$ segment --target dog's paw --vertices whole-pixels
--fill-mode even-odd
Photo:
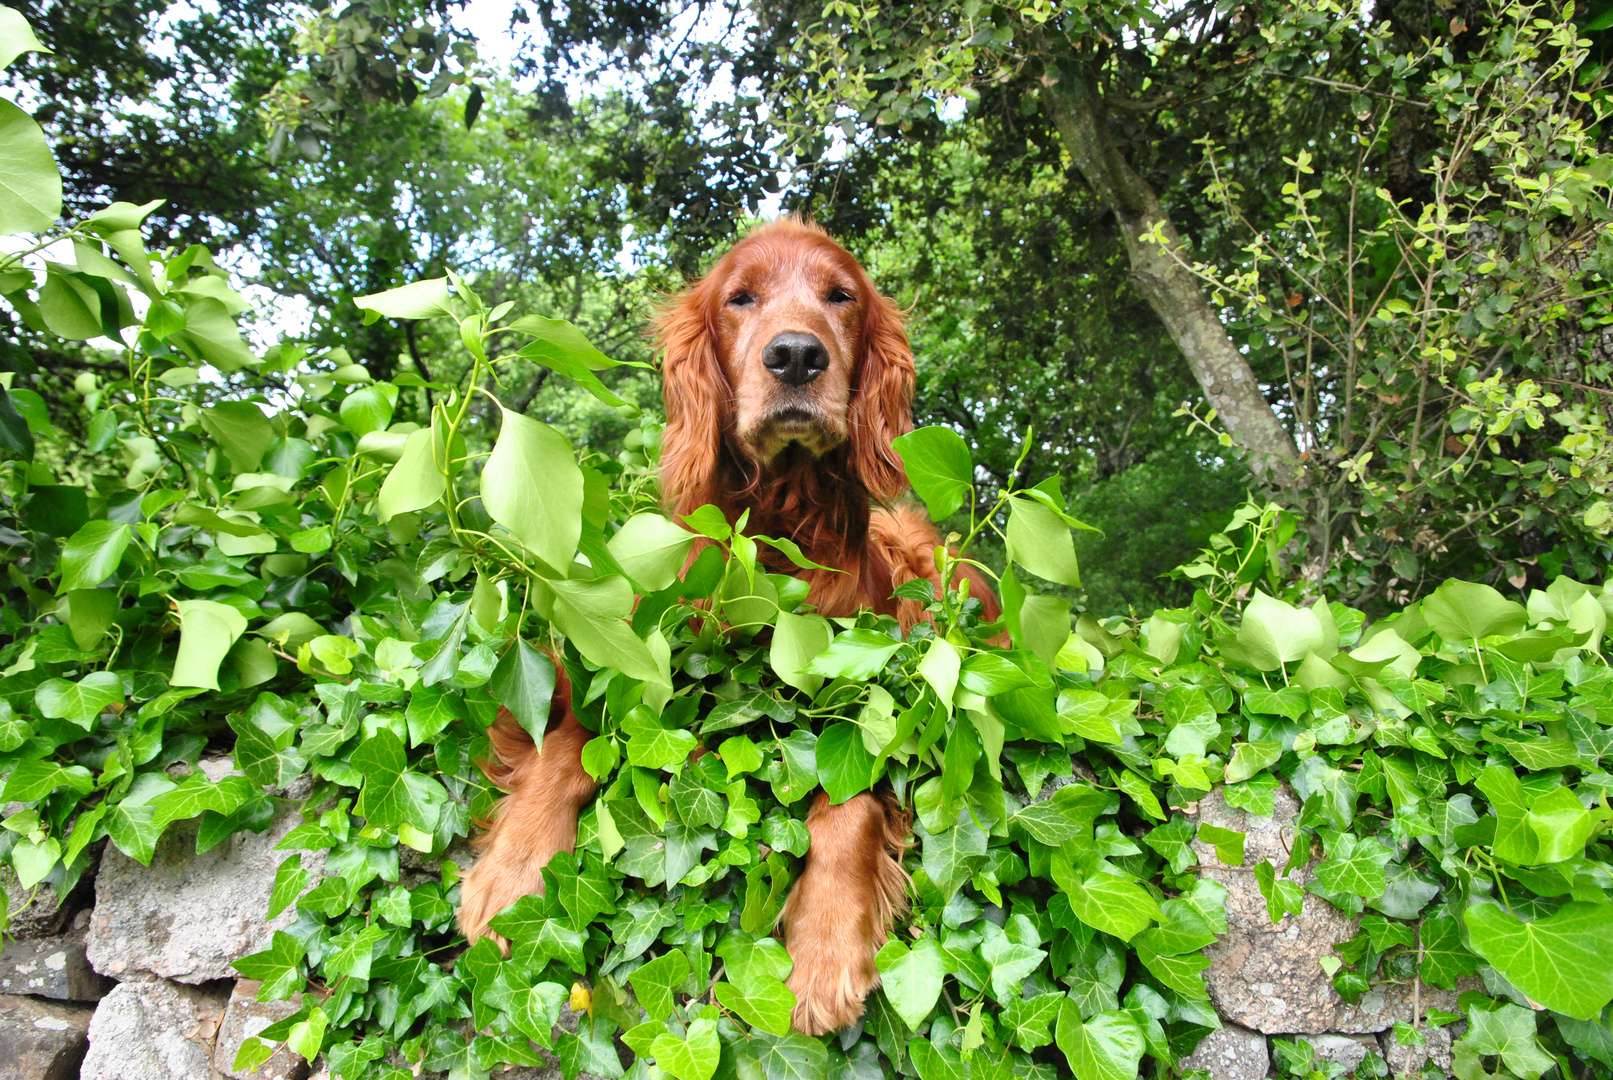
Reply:
[[[786,984],[797,999],[791,1015],[793,1029],[813,1037],[836,1031],[854,1023],[863,1015],[865,997],[879,982],[872,943],[865,932],[847,934],[830,934],[819,940],[808,938],[790,949],[794,965]]]
[[[533,883],[528,875],[504,864],[496,852],[489,852],[475,864],[462,880],[458,921],[468,943],[473,946],[480,937],[491,937],[507,956],[509,951],[507,941],[489,929],[490,920],[525,895],[544,892],[541,874]]]

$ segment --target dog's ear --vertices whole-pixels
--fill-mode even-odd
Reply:
[[[730,406],[730,388],[719,358],[715,322],[711,315],[711,299],[716,290],[710,276],[675,298],[657,319],[657,346],[663,357],[663,389],[667,423],[662,435],[660,470],[664,498],[674,513],[681,515],[718,500],[717,475],[723,432]]]
[[[863,328],[863,347],[856,388],[850,405],[850,447],[852,464],[861,482],[875,498],[889,501],[904,493],[909,485],[903,464],[891,440],[912,430],[911,403],[915,382],[915,369],[901,314],[894,302],[868,287],[871,300]]]

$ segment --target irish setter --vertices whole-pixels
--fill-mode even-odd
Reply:
[[[733,522],[748,508],[750,531],[793,539],[809,559],[842,572],[802,571],[765,546],[760,556],[771,571],[801,575],[810,584],[809,603],[826,616],[850,616],[863,607],[894,616],[909,629],[922,615],[921,604],[891,597],[901,583],[921,576],[940,588],[933,552],[942,539],[919,509],[895,503],[909,487],[892,439],[910,430],[914,366],[898,308],[878,293],[861,266],[820,228],[787,218],[755,229],[668,307],[658,322],[668,422],[662,440],[661,477],[666,503],[675,516],[714,503]],[[854,1023],[879,976],[873,959],[906,905],[908,877],[900,862],[910,842],[910,817],[892,798],[865,792],[837,806],[820,790],[806,818],[811,850],[779,918],[784,941],[795,965],[787,983],[797,999],[792,1026],[811,1036]],[[496,759],[489,778],[508,793],[482,843],[487,851],[465,877],[459,921],[469,941],[489,933],[488,920],[522,895],[543,890],[541,869],[556,852],[574,850],[578,815],[596,790],[579,757],[590,734],[575,718],[562,680],[541,751],[505,711],[489,734]],[[983,578],[971,571],[971,590],[997,618],[996,600]]]

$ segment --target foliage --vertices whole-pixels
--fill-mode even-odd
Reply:
[[[1204,948],[1225,930],[1222,887],[1197,873],[1203,862],[1244,863],[1241,833],[1196,827],[1185,811],[1219,783],[1230,805],[1267,815],[1283,782],[1302,800],[1289,861],[1249,867],[1277,924],[1308,899],[1362,915],[1360,934],[1319,967],[1350,1000],[1387,980],[1467,989],[1455,1071],[1462,1079],[1613,1067],[1608,774],[1613,676],[1600,656],[1613,590],[1561,577],[1520,603],[1485,585],[1451,579],[1389,620],[1303,596],[1279,558],[1300,523],[1281,507],[1249,505],[1180,573],[1197,588],[1190,605],[1138,619],[1076,619],[1049,586],[1079,584],[1068,502],[1054,479],[980,498],[975,464],[955,432],[925,427],[899,443],[918,495],[936,516],[968,511],[964,556],[983,535],[1003,544],[1004,627],[979,623],[979,599],[903,586],[931,615],[909,633],[873,614],[829,621],[804,609],[801,582],[757,568],[757,538],[704,510],[677,524],[659,515],[653,477],[656,423],[641,417],[613,457],[577,453],[555,429],[507,408],[486,386],[504,368],[535,361],[614,405],[595,373],[613,364],[567,323],[483,303],[475,281],[452,273],[361,298],[368,319],[432,320],[459,339],[468,360],[460,386],[439,385],[425,424],[397,418],[415,374],[380,380],[342,354],[281,346],[259,357],[236,332],[243,305],[202,248],[146,250],[138,208],[119,203],[64,231],[28,238],[0,267],[8,304],[44,329],[117,346],[121,375],[78,381],[89,439],[70,441],[31,391],[10,386],[1,415],[6,593],[0,619],[0,796],[9,804],[0,853],[25,885],[69,890],[103,840],[144,861],[174,824],[194,821],[198,849],[298,812],[267,916],[295,908],[295,921],[237,967],[274,1000],[304,991],[298,1011],[245,1044],[242,1066],[281,1052],[324,1057],[341,1078],[436,1070],[470,1078],[551,1049],[568,1074],[713,1076],[1121,1077],[1168,1068],[1217,1022],[1203,985]],[[767,937],[808,841],[802,818],[815,787],[845,799],[882,780],[917,810],[912,914],[877,960],[884,981],[861,1028],[825,1041],[788,1033],[788,955]],[[545,896],[524,898],[494,922],[514,946],[507,960],[489,940],[463,951],[453,928],[463,838],[494,798],[473,766],[498,703],[534,725],[554,685],[552,655],[569,673],[601,794],[583,816],[577,855],[550,864]],[[49,164],[7,156],[8,182],[48,188]],[[214,782],[196,764],[205,751],[230,749],[240,773]],[[480,449],[478,400],[499,420],[490,449]],[[553,1030],[565,1001],[587,1015],[576,1033]],[[1456,1017],[1406,1016],[1407,1031]],[[37,254],[71,248],[72,268]],[[1295,871],[1321,856],[1302,890]]]

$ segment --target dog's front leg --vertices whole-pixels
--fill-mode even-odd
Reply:
[[[493,742],[507,769],[498,775],[500,784],[508,790],[485,837],[480,842],[487,850],[463,879],[459,923],[471,945],[481,936],[491,936],[507,951],[506,941],[488,930],[489,920],[524,895],[543,893],[542,870],[557,852],[575,850],[578,816],[598,786],[581,764],[581,750],[592,735],[567,707],[562,718],[547,731],[540,753],[505,710],[501,710]],[[518,744],[525,738],[524,753]]]
[[[805,821],[811,840],[804,873],[792,889],[779,921],[794,965],[787,983],[798,1001],[792,1013],[792,1027],[812,1037],[846,1027],[863,1014],[865,997],[880,981],[874,958],[888,937],[895,920],[906,911],[909,879],[900,862],[909,842],[910,817],[893,800],[865,792],[834,806],[826,792],[819,792]]]

